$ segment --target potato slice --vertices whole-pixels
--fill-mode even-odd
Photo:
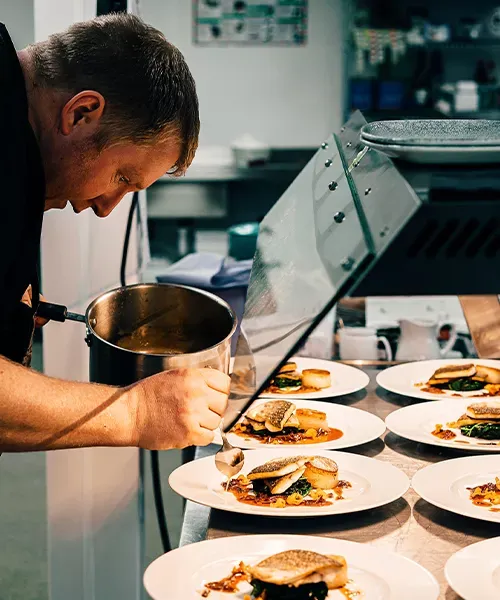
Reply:
[[[321,389],[327,388],[331,386],[331,376],[330,372],[326,370],[316,369],[307,369],[302,371],[302,383],[303,387],[307,387]]]
[[[338,467],[334,460],[324,457],[316,457],[305,463],[305,470],[303,475],[315,489],[332,490],[338,485]]]
[[[328,425],[326,413],[312,409],[297,409],[296,414],[299,424],[300,429],[306,431],[310,429],[320,430],[318,429],[326,430],[328,429]]]

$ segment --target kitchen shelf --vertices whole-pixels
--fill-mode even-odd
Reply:
[[[500,50],[500,38],[480,38],[478,39],[458,39],[445,42],[438,42],[428,41],[423,45],[408,45],[408,49],[417,49],[421,48],[432,49],[469,49],[467,50],[476,49],[495,49]]]

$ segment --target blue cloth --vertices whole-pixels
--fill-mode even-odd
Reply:
[[[186,256],[166,269],[162,275],[157,276],[157,281],[161,283],[168,283],[192,286],[209,290],[225,289],[237,287],[247,287],[249,283],[252,264],[252,260],[237,261],[214,253],[195,253]]]

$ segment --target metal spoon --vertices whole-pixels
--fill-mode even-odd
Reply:
[[[227,477],[227,488],[232,477],[241,471],[244,463],[244,455],[241,449],[233,447],[228,441],[226,435],[221,425],[220,430],[223,443],[222,448],[215,454],[215,461],[216,467],[221,473]]]

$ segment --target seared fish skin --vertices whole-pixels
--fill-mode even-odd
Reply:
[[[444,367],[438,368],[430,379],[448,379],[470,377],[474,376],[476,373],[476,369],[475,365],[471,363],[472,364],[456,365],[448,365]]]
[[[323,582],[327,584],[328,589],[333,589],[341,587],[347,583],[347,565],[345,559],[340,556],[327,556],[310,551],[302,550],[291,550],[282,552],[265,559],[253,567],[248,567],[249,573],[253,579],[257,579],[263,582],[279,585],[292,585],[297,587],[306,584]]]
[[[271,460],[253,469],[247,476],[249,480],[273,478],[281,477],[287,475],[296,471],[305,465],[305,463],[313,457],[303,456],[294,456],[290,457],[283,457]]]
[[[473,419],[500,419],[500,402],[487,401],[470,404],[466,410],[466,415]]]
[[[293,414],[296,408],[293,403],[283,400],[276,400],[261,404],[249,410],[246,415],[248,419],[265,424],[266,429],[272,432],[277,432],[282,430],[285,424]]]

